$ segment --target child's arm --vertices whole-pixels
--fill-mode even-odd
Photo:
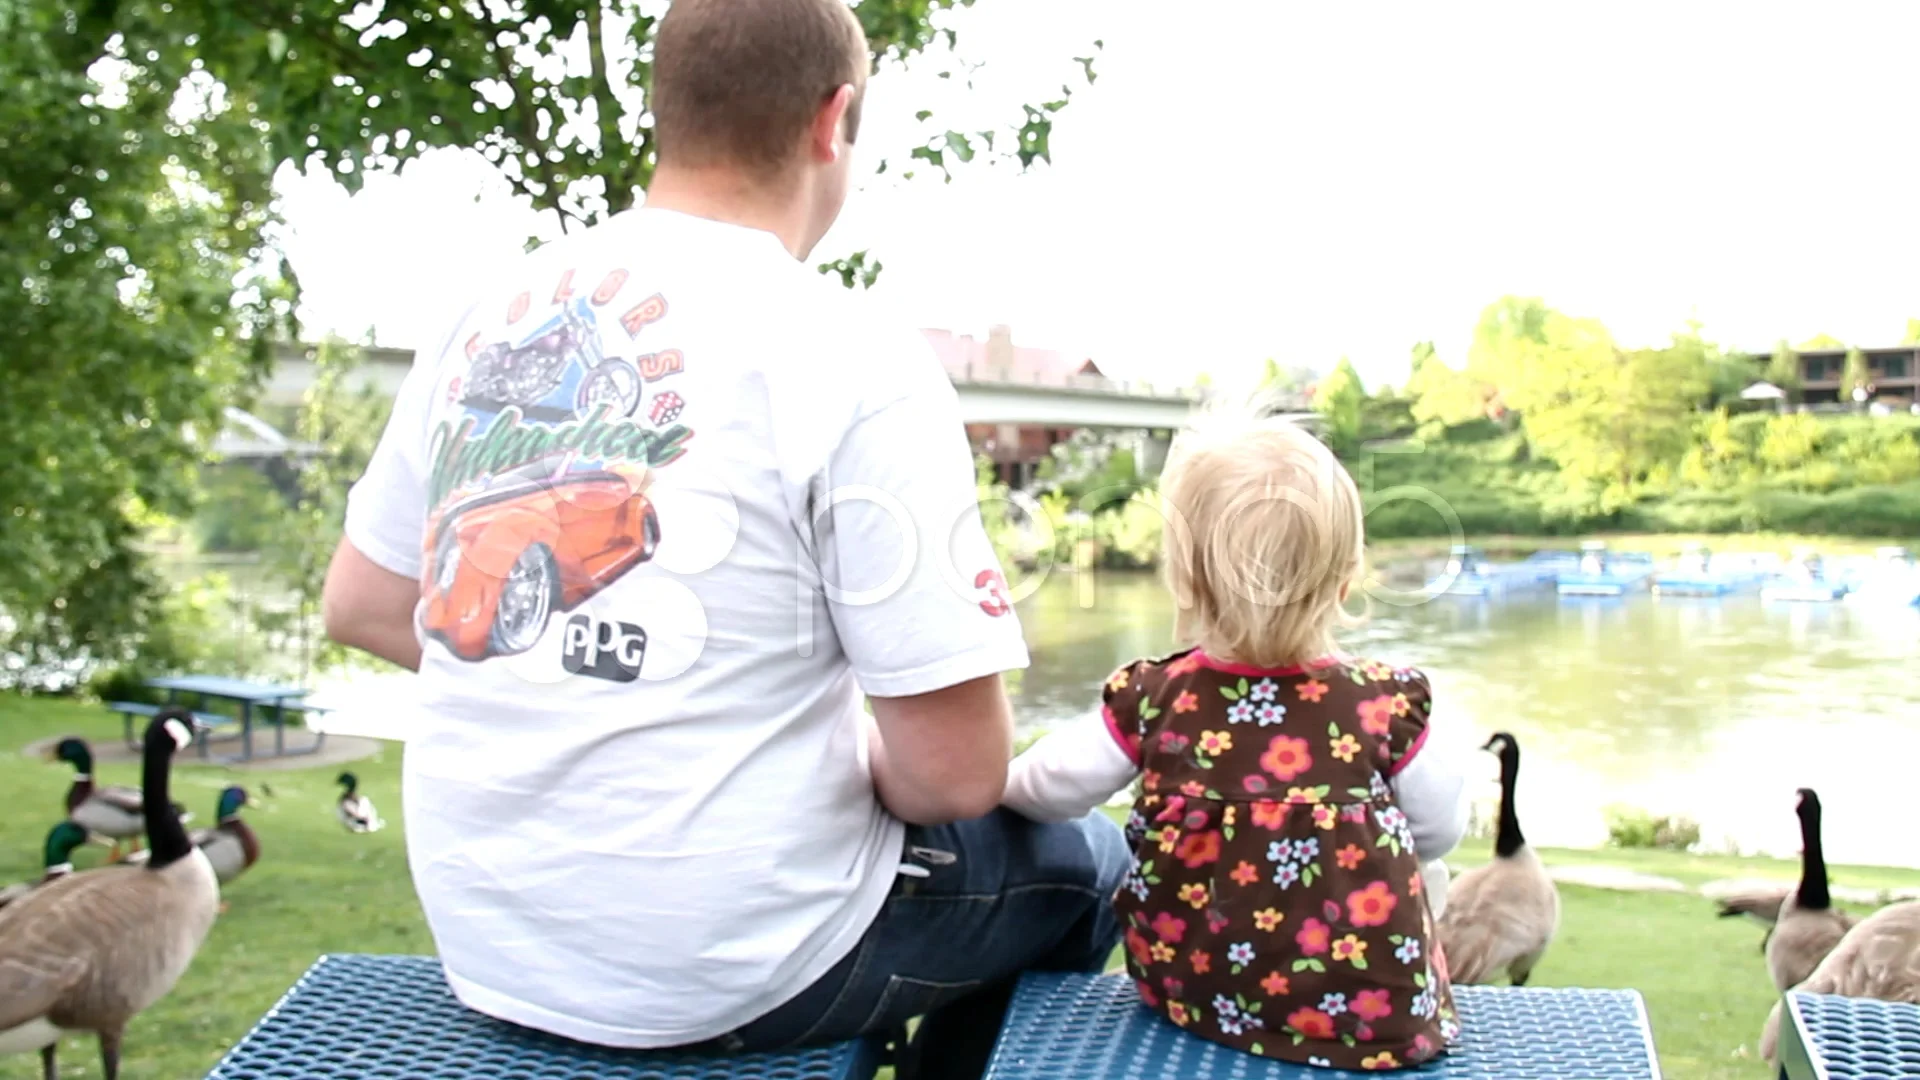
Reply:
[[[1397,802],[1408,821],[1418,855],[1424,861],[1439,859],[1452,851],[1466,835],[1470,812],[1470,803],[1466,781],[1468,770],[1462,756],[1449,742],[1429,740],[1423,743],[1392,779],[1391,785]]]
[[[1138,766],[1122,747],[1104,716],[1094,715],[1049,733],[1011,763],[1002,804],[1029,819],[1043,823],[1067,822],[1086,816],[1132,782],[1139,772]]]
[[[1417,854],[1423,862],[1436,860],[1451,852],[1466,835],[1470,810],[1467,786],[1469,764],[1452,739],[1434,736],[1431,721],[1431,687],[1425,675],[1413,670],[1405,692],[1411,706],[1404,717],[1393,720],[1390,738],[1395,757],[1387,775],[1396,801],[1407,818]]]

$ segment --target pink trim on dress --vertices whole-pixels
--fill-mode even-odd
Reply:
[[[1385,772],[1385,776],[1390,779],[1398,775],[1416,756],[1424,746],[1431,728],[1423,727],[1411,745],[1398,761],[1392,764]]]
[[[1127,735],[1110,706],[1103,705],[1102,713],[1108,731],[1130,762],[1137,768],[1143,766],[1139,747]]]
[[[1324,657],[1308,665],[1295,665],[1278,668],[1268,668],[1217,659],[1211,656],[1203,649],[1195,648],[1194,654],[1203,666],[1222,673],[1250,677],[1290,677],[1304,674],[1310,669],[1320,669],[1338,664],[1342,659],[1337,656]]]

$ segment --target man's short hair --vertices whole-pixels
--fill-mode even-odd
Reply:
[[[790,163],[818,111],[841,85],[854,85],[856,92],[845,118],[848,141],[856,136],[870,61],[866,37],[856,17],[843,0],[673,0],[655,38],[651,108],[660,160],[695,167],[727,165],[766,175],[778,173]]]

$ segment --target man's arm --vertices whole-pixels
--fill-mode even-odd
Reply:
[[[931,826],[982,816],[994,810],[1004,790],[1012,744],[1012,715],[999,673],[927,693],[898,698],[871,698],[875,724],[869,736],[870,770],[882,804],[896,817],[913,824]]]
[[[419,670],[422,652],[414,630],[414,612],[421,593],[418,582],[380,567],[343,538],[338,546],[329,567],[323,591],[322,614],[326,634],[337,643],[366,652],[413,671]]]

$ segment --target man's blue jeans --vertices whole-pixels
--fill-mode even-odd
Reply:
[[[741,1052],[835,1042],[862,1034],[894,1032],[912,1017],[924,1017],[901,1071],[919,1077],[980,1076],[1018,976],[1028,970],[1101,972],[1121,934],[1111,902],[1129,867],[1129,854],[1120,828],[1100,813],[1068,824],[1038,825],[1004,809],[979,819],[937,827],[908,827],[905,862],[927,873],[903,872],[884,908],[853,953],[797,998],[719,1041],[723,1047]]]

